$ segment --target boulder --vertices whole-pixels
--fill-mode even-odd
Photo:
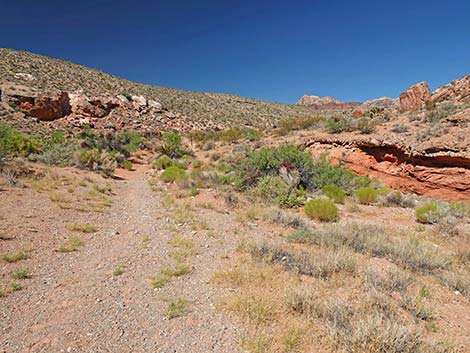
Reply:
[[[364,116],[366,114],[366,110],[359,108],[357,109],[356,109],[352,112],[352,116],[356,118]]]
[[[32,75],[28,73],[16,73],[14,76],[14,78],[23,80],[28,81],[32,81],[37,79]]]
[[[141,96],[132,96],[132,101],[137,105],[141,107],[146,107],[147,105],[147,101],[145,97]]]
[[[17,95],[13,97],[16,101],[16,106],[20,109],[24,110],[31,116],[43,121],[51,121],[62,118],[71,113],[70,99],[67,92],[56,92],[58,93],[40,94],[38,96],[32,97]]]
[[[148,100],[147,103],[148,107],[153,109],[157,111],[161,111],[162,109],[162,105],[161,103],[154,100]]]
[[[426,82],[421,82],[414,85],[404,92],[400,94],[400,109],[403,111],[409,111],[419,109],[424,107],[427,103],[431,101],[431,96],[429,87]]]
[[[106,116],[114,109],[121,105],[120,101],[116,98],[108,97],[97,97],[89,98],[82,94],[70,94],[71,111],[74,115],[82,117],[98,118],[102,118]]]

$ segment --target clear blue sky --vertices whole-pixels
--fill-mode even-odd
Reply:
[[[105,71],[134,81],[190,90],[231,93],[268,100],[290,103],[295,102],[302,94],[331,95],[343,100],[360,101],[385,95],[395,96],[414,83],[425,79],[433,89],[470,72],[470,0],[391,0],[337,1],[333,0],[277,1],[238,0],[196,1],[173,0],[139,1],[84,0],[80,1],[48,0],[1,0],[0,5],[0,46],[28,51],[61,58]]]

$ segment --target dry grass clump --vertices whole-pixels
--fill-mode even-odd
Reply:
[[[362,253],[369,254],[373,256],[390,258],[396,262],[420,272],[427,273],[434,273],[440,270],[448,268],[452,260],[451,256],[446,253],[432,243],[415,237],[402,237],[394,235],[391,231],[381,226],[353,223],[339,224],[326,227],[320,230],[298,230],[289,235],[289,239],[296,242],[303,242],[326,246],[334,248],[347,247],[357,252]]]
[[[59,252],[60,252],[64,253],[77,251],[79,248],[83,243],[83,242],[81,239],[81,238],[74,236],[76,237],[71,237],[66,243],[60,246],[57,250]]]
[[[372,268],[369,268],[364,271],[364,283],[367,288],[377,291],[383,291],[387,292],[396,291],[402,293],[406,292],[408,286],[414,282],[415,280],[414,276],[407,272],[397,268],[389,269],[383,273],[380,272]]]
[[[286,304],[290,309],[303,315],[309,320],[320,320],[326,324],[330,337],[337,346],[342,347],[352,352],[375,353],[404,353],[459,352],[458,348],[446,343],[431,344],[422,338],[420,331],[399,320],[393,312],[381,310],[374,306],[366,305],[354,306],[342,299],[326,299],[313,288],[304,288],[300,287],[289,290],[286,297]]]
[[[271,223],[279,224],[287,227],[307,229],[309,227],[307,221],[302,217],[281,209],[277,207],[271,207],[262,212],[263,219]]]
[[[330,277],[334,273],[342,271],[351,272],[355,272],[356,268],[356,259],[353,253],[343,248],[334,250],[323,249],[315,253],[303,252],[299,253],[285,250],[277,246],[264,243],[249,243],[244,245],[246,251],[255,259],[283,265],[288,270],[301,274],[323,279]]]
[[[12,263],[27,259],[31,256],[30,255],[28,251],[23,250],[15,253],[2,255],[1,259],[6,262],[8,263]]]
[[[266,323],[272,321],[274,318],[275,305],[265,298],[257,297],[252,297],[248,295],[241,295],[236,297],[229,301],[226,305],[226,309],[236,312],[244,319],[256,325]]]

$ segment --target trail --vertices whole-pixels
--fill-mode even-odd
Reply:
[[[168,213],[161,204],[161,194],[151,190],[143,173],[139,171],[132,178],[118,182],[114,190],[116,194],[111,210],[104,224],[99,224],[99,231],[76,252],[64,254],[56,253],[43,255],[50,256],[47,265],[35,271],[31,286],[36,289],[20,296],[13,304],[10,300],[0,311],[1,326],[0,351],[7,352],[221,352],[237,352],[239,333],[234,325],[215,308],[216,294],[210,279],[220,260],[228,245],[219,239],[212,240],[207,238],[196,239],[199,246],[199,253],[192,261],[192,271],[187,275],[174,279],[162,289],[151,288],[149,281],[169,259],[168,254],[172,249],[168,244],[171,234],[167,231]],[[170,320],[165,317],[167,303],[162,299],[182,296],[188,298],[189,314]],[[112,276],[113,270],[120,264],[124,265],[124,273],[120,276]]]

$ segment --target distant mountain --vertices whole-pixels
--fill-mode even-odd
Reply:
[[[305,106],[313,109],[320,110],[334,110],[338,109],[338,110],[354,108],[360,106],[360,103],[356,102],[344,102],[329,96],[321,97],[312,95],[312,96],[308,95],[304,95],[297,101],[296,105]]]

